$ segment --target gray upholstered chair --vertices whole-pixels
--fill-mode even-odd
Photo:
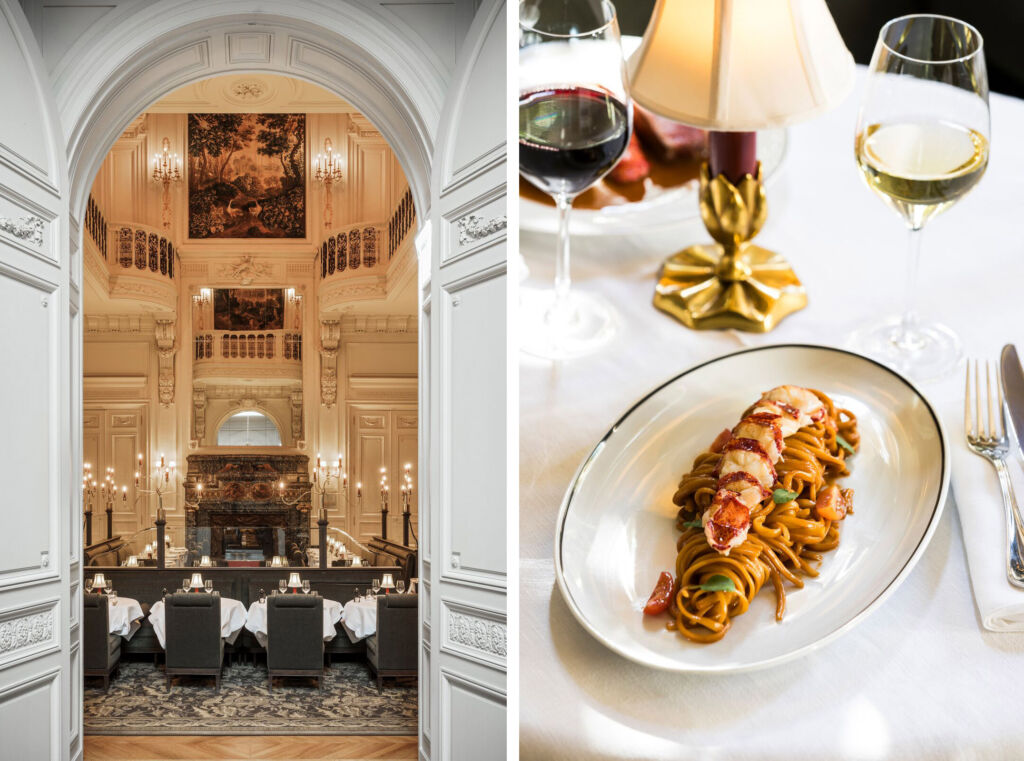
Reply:
[[[224,653],[224,642],[221,635],[220,595],[216,592],[212,594],[194,593],[177,593],[168,595],[164,598],[166,631],[165,638],[165,670],[168,692],[170,689],[172,675],[199,675],[215,677],[217,691],[219,691]]]
[[[414,594],[391,594],[377,597],[377,632],[366,639],[367,660],[376,676],[378,692],[382,690],[383,677],[417,676],[418,670],[418,647],[417,614],[418,596]]]
[[[118,670],[121,651],[121,636],[109,633],[109,600],[104,594],[84,594],[83,629],[82,633],[84,665],[83,674],[87,677],[99,677],[103,679],[104,690],[108,690],[111,674]]]
[[[324,642],[323,635],[323,598],[314,595],[278,594],[267,598],[267,645],[268,691],[272,690],[274,676],[304,676],[316,678],[321,691],[323,687]]]

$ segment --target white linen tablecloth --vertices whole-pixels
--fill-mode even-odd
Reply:
[[[267,602],[258,600],[251,604],[246,617],[245,628],[252,632],[261,646],[266,648],[267,640]],[[326,642],[333,639],[337,632],[335,625],[341,618],[343,608],[339,602],[324,598],[323,605],[323,637]]]
[[[118,596],[116,601],[111,600],[108,605],[108,616],[109,632],[123,637],[127,640],[131,639],[141,626],[141,620],[145,615],[138,601],[132,598]]]
[[[352,641],[356,642],[376,633],[377,607],[377,602],[375,598],[369,597],[357,601],[352,599],[346,603],[343,610],[341,620],[344,628]]]
[[[221,624],[221,635],[229,644],[233,644],[246,621],[246,611],[244,606],[240,601],[222,596],[220,600]],[[165,606],[162,600],[153,604],[150,611],[149,618],[161,646],[166,648],[165,641]]]
[[[854,164],[854,126],[864,79],[861,68],[856,89],[841,106],[814,120],[790,128],[788,153],[782,171],[768,186],[769,220],[756,242],[785,254],[807,287],[810,304],[767,335],[691,331],[651,307],[654,282],[661,259],[689,243],[710,240],[697,221],[691,230],[573,239],[573,287],[603,296],[619,313],[620,331],[601,352],[557,365],[522,357],[520,372],[520,758],[547,761],[586,759],[1014,759],[1024,754],[1024,722],[1015,699],[1024,667],[1024,634],[987,632],[975,605],[998,609],[970,585],[1004,599],[1002,511],[994,471],[974,455],[983,490],[968,485],[961,431],[963,373],[921,388],[943,417],[953,454],[953,491],[931,544],[911,575],[884,605],[851,631],[817,652],[773,669],[722,676],[678,675],[652,671],[611,653],[576,623],[554,584],[553,539],[558,506],[578,464],[620,414],[653,387],[698,362],[751,345],[804,341],[842,346],[851,331],[877,315],[902,311],[905,296],[906,234],[901,221],[863,183]],[[1011,221],[1020,218],[1024,178],[1024,102],[993,94],[991,164],[977,189],[926,227],[918,296],[923,314],[940,318],[960,334],[968,356],[995,359],[1006,341],[1024,349],[1024,242]],[[552,237],[523,233],[520,247],[532,274],[528,284],[551,282],[555,246]],[[971,528],[966,513],[987,516],[966,555],[961,531]],[[998,574],[977,558],[999,560]],[[1024,603],[1024,591],[1010,596]]]

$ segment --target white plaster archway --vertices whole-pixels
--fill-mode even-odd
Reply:
[[[216,0],[198,3],[193,0],[164,0],[158,3],[119,9],[103,19],[103,29],[70,47],[53,73],[57,104],[66,137],[69,162],[71,217],[81,218],[93,179],[109,149],[132,119],[157,100],[186,84],[218,75],[256,72],[280,74],[310,81],[346,99],[371,120],[391,146],[409,182],[419,218],[428,219],[433,141],[448,83],[444,66],[413,32],[395,20],[383,20],[354,4],[314,0],[291,0],[287,17],[256,8],[247,0]]]

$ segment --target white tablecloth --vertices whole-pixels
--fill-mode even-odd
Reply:
[[[932,543],[912,574],[883,606],[853,630],[818,652],[771,670],[716,677],[670,675],[646,669],[609,652],[577,624],[554,585],[553,540],[557,508],[576,467],[614,420],[649,389],[697,362],[747,346],[794,341],[842,345],[850,331],[879,314],[903,309],[906,233],[896,215],[865,187],[854,164],[853,135],[863,76],[853,94],[835,111],[790,129],[788,154],[781,174],[769,188],[769,219],[757,242],[786,254],[807,287],[810,304],[767,335],[691,331],[651,307],[654,278],[663,257],[691,242],[710,240],[698,222],[691,233],[574,239],[573,286],[604,296],[618,310],[623,329],[601,353],[558,365],[527,359],[521,360],[520,507],[520,746],[522,759],[763,759],[851,758],[1008,759],[1024,755],[1024,723],[1016,696],[1024,666],[1024,634],[985,632],[976,611],[952,492]],[[1024,214],[1024,101],[992,95],[992,157],[986,176],[970,195],[926,227],[919,293],[923,313],[941,318],[959,333],[970,356],[994,359],[1007,340],[1024,349],[1024,242],[1013,223]],[[554,245],[550,237],[523,234],[520,244],[535,283],[552,274]],[[921,387],[938,410],[962,410],[962,376]],[[945,420],[952,447],[962,446],[952,420]],[[1002,553],[1002,536],[993,538],[992,553]],[[1002,511],[998,501],[983,508]]]
[[[120,635],[129,641],[141,626],[141,620],[145,614],[137,600],[130,598],[118,596],[117,601],[111,600],[108,606],[108,620],[110,633]]]
[[[249,608],[245,624],[245,628],[252,632],[261,646],[266,647],[267,641],[267,602],[255,601]],[[337,632],[335,625],[340,619],[342,615],[342,606],[339,602],[325,598],[323,602],[323,637],[326,642],[333,639]]]
[[[371,597],[357,601],[351,600],[345,604],[341,619],[344,628],[352,641],[356,642],[375,633],[377,616],[377,600]]]
[[[246,611],[244,606],[240,601],[230,598],[220,597],[221,623],[221,635],[229,643],[233,644],[246,621]],[[165,648],[165,606],[162,600],[153,604],[149,617],[161,646]],[[202,591],[196,594],[204,594]]]

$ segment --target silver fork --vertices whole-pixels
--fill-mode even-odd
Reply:
[[[995,380],[997,398],[998,416],[994,414],[992,374],[989,361],[985,363],[985,389],[981,388],[979,362],[974,360],[974,396],[972,405],[971,382],[971,361],[967,360],[964,417],[964,426],[969,448],[976,454],[990,461],[998,474],[1002,494],[1005,516],[1007,544],[1006,555],[1006,571],[1008,580],[1013,586],[1024,589],[1024,563],[1021,559],[1020,548],[1024,546],[1024,525],[1015,496],[1006,464],[1006,459],[1009,449],[1002,389],[998,373]],[[988,415],[983,415],[983,394],[985,398],[984,406]],[[972,406],[976,412],[972,416]]]

